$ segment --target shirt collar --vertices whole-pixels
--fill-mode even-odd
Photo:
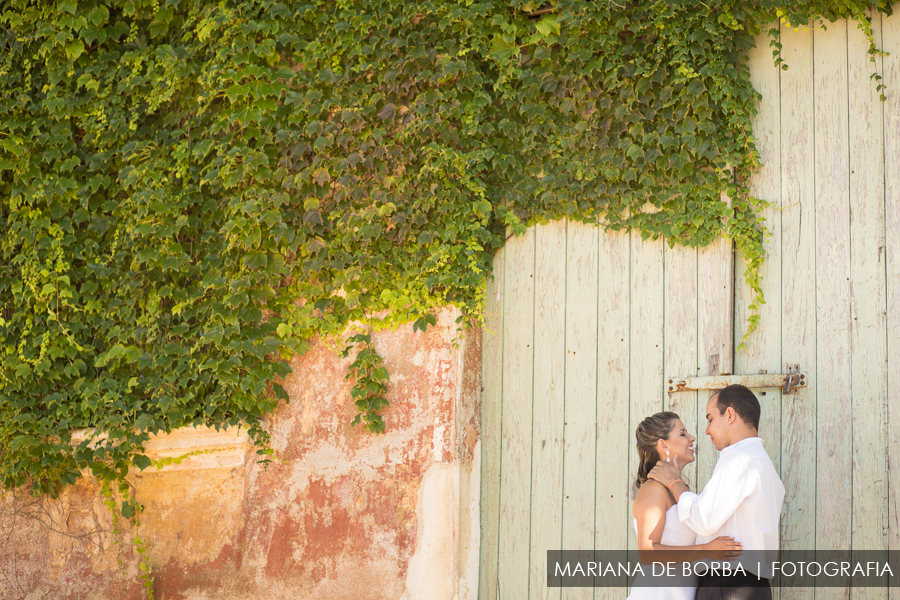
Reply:
[[[733,448],[735,448],[747,445],[756,444],[758,443],[761,446],[763,446],[763,440],[759,437],[748,437],[734,443],[727,447],[722,450],[724,451]]]

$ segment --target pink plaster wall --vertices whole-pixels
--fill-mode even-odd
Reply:
[[[410,325],[372,336],[391,376],[386,435],[373,435],[349,424],[355,413],[349,392],[352,383],[344,380],[350,359],[341,359],[337,350],[321,343],[291,362],[293,373],[285,383],[292,402],[280,405],[267,424],[277,460],[265,469],[250,459],[244,467],[192,470],[187,460],[179,471],[145,472],[131,476],[138,497],[146,506],[139,532],[149,545],[157,600],[244,599],[300,599],[367,600],[423,597],[407,590],[408,568],[417,547],[424,473],[437,464],[472,466],[479,433],[478,406],[480,395],[480,331],[467,330],[464,340],[456,331],[456,310],[441,311],[437,327],[415,334]],[[51,598],[145,598],[137,578],[138,557],[128,540],[131,530],[126,522],[117,538],[112,533],[111,515],[102,505],[94,482],[84,478],[58,500],[29,505],[29,498],[8,494],[0,503],[0,600]]]

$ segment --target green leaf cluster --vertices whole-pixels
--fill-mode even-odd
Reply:
[[[343,356],[348,357],[355,344],[361,345],[348,369],[347,380],[354,378],[355,382],[350,395],[354,399],[358,413],[352,422],[352,426],[363,423],[365,429],[374,433],[383,433],[385,429],[384,418],[378,413],[389,404],[385,397],[389,375],[383,364],[382,359],[374,347],[370,334],[356,334],[347,340],[352,343],[343,350]]]
[[[463,324],[478,322],[493,255],[507,237],[531,224],[561,217],[595,223],[698,247],[729,235],[748,264],[747,277],[759,308],[763,226],[747,182],[760,165],[750,126],[760,96],[751,85],[745,57],[759,31],[780,17],[789,25],[852,17],[871,35],[866,4],[852,0],[805,2],[753,0],[703,4],[647,0],[625,3],[561,0],[540,6],[522,1],[174,0],[8,1],[0,8],[0,482],[52,493],[87,468],[106,481],[121,480],[131,466],[151,466],[140,450],[151,433],[199,423],[217,427],[244,423],[262,448],[267,440],[259,420],[287,395],[279,384],[289,371],[285,359],[308,348],[311,339],[341,336],[353,322],[379,329],[414,320],[418,330],[434,324],[433,310],[448,304],[461,308]],[[380,432],[388,377],[369,339],[350,337],[360,348],[350,369],[361,424]],[[93,427],[106,436],[72,446],[71,431]]]
[[[287,275],[286,259],[301,243],[290,211],[280,210],[289,197],[275,178],[285,174],[261,130],[237,115],[241,110],[226,99],[223,91],[262,61],[267,81],[273,73],[265,59],[237,48],[226,54],[236,39],[256,35],[224,4],[201,8],[147,2],[9,3],[4,4],[0,42],[0,358],[0,478],[6,487],[31,483],[39,491],[54,493],[59,482],[72,482],[84,468],[103,478],[123,478],[131,466],[150,466],[140,449],[150,434],[192,424],[247,426],[258,442],[266,442],[258,418],[276,407],[271,383],[289,372],[279,355],[278,289]],[[71,431],[94,427],[106,437],[71,445]],[[277,97],[275,77],[257,95]]]

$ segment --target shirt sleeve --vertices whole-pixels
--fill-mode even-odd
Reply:
[[[749,496],[758,485],[759,475],[756,470],[752,469],[745,458],[739,456],[720,458],[710,479],[700,494],[686,491],[679,496],[678,511],[679,520],[687,525],[699,535],[708,536],[715,534],[734,513],[743,500]]]

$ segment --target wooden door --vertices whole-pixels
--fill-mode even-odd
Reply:
[[[609,233],[599,227],[561,221],[530,228],[524,236],[511,239],[495,260],[494,279],[488,283],[483,356],[481,528],[479,599],[625,598],[626,589],[547,589],[545,569],[547,549],[634,549],[635,541],[630,511],[636,460],[633,429],[643,417],[663,409],[677,412],[698,438],[696,459],[687,473],[698,490],[707,480],[718,456],[699,423],[709,392],[664,393],[664,378],[671,375],[782,372],[798,368],[807,375],[808,387],[784,398],[777,389],[756,390],[763,410],[760,435],[787,488],[780,531],[783,548],[900,549],[900,477],[890,475],[889,462],[900,455],[900,239],[900,16],[873,16],[875,38],[890,55],[869,63],[865,38],[854,23],[838,22],[823,30],[781,32],[788,71],[775,68],[765,38],[751,54],[751,76],[764,97],[754,129],[764,166],[752,182],[754,194],[773,203],[766,213],[768,232],[763,280],[766,299],[759,328],[742,351],[734,351],[744,330],[750,296],[726,240],[701,250],[670,248],[662,241],[642,241],[637,234]],[[883,75],[889,98],[882,104],[869,77],[874,67]],[[899,590],[852,590],[854,597],[897,598]],[[782,598],[813,598],[810,590],[781,590]],[[817,590],[816,597],[848,597],[851,590]]]
[[[644,241],[636,234],[609,233],[599,227],[561,221],[530,229],[523,237],[511,239],[495,264],[495,281],[489,286],[483,361],[481,598],[558,598],[562,590],[546,588],[545,562],[547,549],[635,548],[635,538],[630,516],[631,486],[637,466],[632,431],[641,418],[661,410],[675,410],[696,433],[699,413],[709,393],[663,394],[665,374],[702,375],[731,371],[733,279],[730,246],[724,241],[706,250],[670,249],[661,241]],[[694,482],[709,476],[715,461],[713,448],[701,445],[691,474]],[[564,598],[593,598],[594,590],[566,589]]]

